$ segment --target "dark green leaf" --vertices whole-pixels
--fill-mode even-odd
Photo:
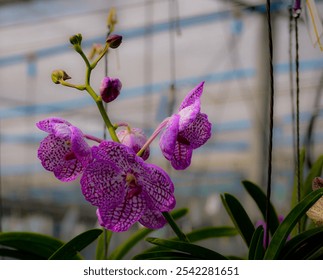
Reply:
[[[179,259],[183,260],[185,259],[190,260],[195,259],[189,254],[179,252],[167,251],[157,251],[155,252],[145,253],[136,255],[133,259],[138,260],[159,260],[163,259],[164,260],[166,259],[171,260],[175,260],[175,259],[179,260]]]
[[[147,238],[146,240],[151,243],[157,245],[165,247],[170,249],[188,253],[194,258],[201,259],[223,260],[227,259],[227,258],[220,254],[204,247],[189,243],[180,241],[174,241],[162,239],[154,238]]]
[[[222,194],[221,197],[222,201],[232,221],[239,232],[243,238],[247,245],[249,247],[255,228],[245,210],[238,200],[233,196],[229,194],[224,194],[224,197]]]
[[[323,247],[323,226],[318,228],[314,228],[301,233],[290,240],[286,244],[283,248],[279,257],[281,259],[293,259],[297,260],[310,258],[313,254]]]
[[[78,252],[79,252],[86,247],[96,239],[97,239],[99,235],[103,232],[101,229],[93,229],[82,233],[79,235],[75,237],[67,243],[58,249],[49,259],[54,260],[67,260],[71,259],[76,256]]]
[[[12,249],[0,248],[0,256],[8,258],[18,259],[21,260],[39,260],[44,259],[44,260],[46,259],[40,256],[24,251]]]
[[[40,259],[47,259],[59,248],[64,244],[63,242],[50,236],[45,235],[36,233],[24,232],[7,232],[3,233],[0,233],[0,245],[1,245],[18,250],[20,252],[24,252],[28,255],[33,255]]]
[[[306,212],[323,194],[323,188],[312,192],[304,198],[301,202],[297,204],[285,218],[279,226],[276,231],[266,251],[264,258],[268,260],[271,259],[277,259],[290,233],[295,226],[297,222]]]
[[[249,253],[248,258],[250,260],[259,260],[263,258],[264,254],[264,248],[263,244],[264,238],[264,230],[262,226],[259,226],[255,231],[253,235],[249,249]]]
[[[242,181],[242,183],[244,187],[250,195],[253,198],[261,212],[264,219],[265,221],[266,217],[266,207],[267,201],[266,194],[262,191],[260,187],[249,181],[244,180],[246,181]],[[279,225],[279,220],[275,210],[272,204],[270,202],[269,212],[270,210],[270,220],[269,229],[272,235],[273,235]]]
[[[150,233],[154,230],[152,230],[147,228],[144,228],[137,231],[131,236],[123,243],[118,246],[111,254],[108,259],[114,259],[112,260],[121,259],[138,243],[138,242],[144,238]],[[187,208],[183,208],[181,209],[175,210],[171,212],[172,217],[176,220],[182,217],[188,213],[188,209]]]

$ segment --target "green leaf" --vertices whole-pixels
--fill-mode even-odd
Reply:
[[[263,244],[264,238],[264,231],[263,226],[259,226],[255,231],[253,235],[249,249],[249,253],[248,258],[250,260],[258,260],[263,259],[264,253],[264,248]]]
[[[224,227],[207,227],[198,229],[186,234],[188,238],[192,243],[203,240],[213,238],[230,237],[234,236],[238,234],[238,231],[233,227],[222,226]],[[146,253],[154,251],[158,251],[163,250],[163,248],[159,246],[155,246],[153,247],[148,249],[144,251]],[[170,239],[173,240],[178,240],[178,237],[177,237]]]
[[[246,181],[242,181],[242,183],[244,187],[251,197],[253,198],[261,212],[264,219],[265,221],[266,219],[266,207],[267,201],[266,194],[262,191],[260,187],[253,183],[249,181],[245,180]],[[270,218],[269,229],[272,235],[273,235],[279,225],[279,220],[276,212],[275,209],[271,203],[270,204],[269,208],[270,214]]]
[[[107,259],[108,252],[109,246],[111,239],[112,235],[112,231],[111,231],[104,229],[103,230],[103,234],[102,234],[99,236],[96,248],[96,260],[102,260]]]
[[[283,248],[279,257],[281,259],[285,259],[289,260],[294,259],[294,260],[307,259],[311,257],[315,253],[323,247],[323,226],[318,228],[314,228],[306,231],[296,236],[286,243],[286,244]]]
[[[108,258],[114,260],[121,259],[140,241],[146,237],[149,233],[153,232],[153,229],[144,228],[137,231],[131,236],[123,243],[118,246],[111,254]],[[171,212],[172,217],[176,220],[182,217],[188,213],[188,209],[187,208],[183,208],[181,209],[175,210]]]
[[[47,259],[59,248],[65,243],[53,237],[41,234],[28,232],[4,232],[0,234],[0,245],[1,245],[18,250],[21,253],[25,253],[27,256],[32,255],[36,257],[34,258],[41,259]]]
[[[170,249],[188,253],[194,258],[199,259],[226,260],[227,258],[220,254],[212,250],[193,244],[185,242],[179,241],[174,241],[162,239],[154,238],[147,238],[146,240],[151,243],[157,245],[165,247]]]
[[[66,260],[71,259],[76,256],[78,252],[79,252],[86,247],[96,239],[97,239],[99,235],[103,233],[102,229],[93,229],[86,231],[75,237],[67,243],[60,247],[57,251],[52,254],[49,259],[54,260]]]
[[[195,258],[193,257],[189,254],[179,252],[167,251],[155,251],[157,252],[152,252],[140,254],[137,255],[132,259],[137,260],[191,260]]]
[[[10,258],[22,260],[38,260],[45,259],[43,260],[47,259],[40,256],[25,251],[12,249],[0,248],[0,256]]]
[[[264,258],[268,260],[273,259],[277,259],[288,237],[288,236],[295,226],[297,222],[306,212],[323,194],[323,189],[319,189],[312,192],[304,198],[301,202],[297,204],[285,218],[279,226],[276,231],[266,251]]]
[[[243,207],[237,199],[233,196],[229,194],[224,194],[224,197],[222,194],[221,197],[222,201],[232,221],[242,237],[246,243],[249,248],[251,241],[251,240],[255,230],[255,228],[248,215]]]

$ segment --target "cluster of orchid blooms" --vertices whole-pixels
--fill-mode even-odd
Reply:
[[[38,157],[45,169],[54,173],[55,177],[64,182],[72,181],[80,177],[81,190],[86,200],[97,207],[97,215],[100,225],[112,231],[118,232],[127,230],[138,221],[143,225],[152,229],[162,228],[167,222],[162,214],[175,208],[174,185],[170,177],[162,168],[146,161],[149,156],[149,146],[156,137],[161,133],[159,145],[164,156],[176,170],[184,170],[190,165],[193,151],[203,145],[211,136],[211,125],[206,114],[201,113],[201,103],[200,99],[203,91],[204,81],[188,93],[179,108],[178,112],[167,118],[159,125],[148,140],[141,128],[131,128],[128,124],[122,123],[112,126],[106,112],[102,110],[102,102],[108,103],[116,99],[120,93],[122,85],[119,79],[109,77],[105,77],[102,81],[98,96],[89,84],[89,74],[109,48],[114,48],[119,46],[121,42],[121,36],[115,35],[108,37],[105,47],[96,60],[91,63],[88,58],[84,56],[81,46],[82,36],[80,34],[73,36],[70,40],[76,51],[80,53],[88,68],[85,85],[77,86],[66,82],[70,77],[62,70],[53,71],[52,79],[56,83],[83,90],[87,90],[96,102],[113,140],[104,140],[84,133],[77,127],[63,119],[55,117],[42,120],[36,124],[38,128],[49,134],[41,142],[38,151]],[[93,140],[96,145],[90,146],[88,140]]]

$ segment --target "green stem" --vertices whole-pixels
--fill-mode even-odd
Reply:
[[[104,57],[107,52],[109,48],[109,44],[107,42],[104,48],[100,54],[92,64],[88,66],[92,69],[94,69],[99,61]]]
[[[113,141],[118,142],[120,142],[116,134],[115,129],[109,118],[105,109],[100,95],[99,97],[88,83],[86,86],[87,93],[88,92],[96,103],[97,106],[101,115],[108,130]]]
[[[84,85],[78,85],[72,84],[63,80],[58,81],[61,83],[59,84],[69,87],[74,88],[80,90],[85,90],[86,88],[86,86]]]
[[[173,218],[170,213],[166,212],[162,212],[162,213],[164,217],[167,221],[177,236],[178,236],[179,240],[189,243],[190,242],[188,238],[181,230],[178,226]]]

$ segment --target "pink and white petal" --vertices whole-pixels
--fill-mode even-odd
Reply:
[[[70,160],[66,160],[62,161],[62,164],[61,164],[55,168],[54,173],[55,177],[64,182],[67,182],[75,180],[78,176],[84,169],[83,164],[82,166],[81,162],[76,159],[72,159]]]
[[[179,125],[180,117],[178,114],[174,114],[170,119],[167,124],[165,129],[160,138],[159,145],[162,152],[166,159],[170,161],[173,156],[173,154],[175,147],[176,141],[179,130]]]
[[[210,139],[211,135],[212,124],[208,121],[208,117],[206,114],[200,113],[197,117],[195,121],[191,124],[183,131],[180,134],[178,134],[189,142],[192,149],[196,149],[204,144]]]
[[[169,211],[175,207],[176,201],[174,195],[174,185],[167,173],[164,170],[157,166],[152,164],[146,164],[147,168],[147,172],[136,177],[139,185],[143,186],[143,193],[147,195],[147,203],[149,207],[152,207],[160,211]]]
[[[204,82],[205,81],[203,81],[189,92],[184,99],[180,106],[179,110],[181,110],[186,107],[192,105],[198,98],[199,100],[203,92]]]
[[[139,221],[142,225],[148,228],[153,229],[158,229],[163,227],[167,222],[165,218],[164,218],[162,214],[159,210],[155,210],[147,209],[146,211]]]
[[[71,152],[71,148],[69,144],[69,143],[62,139],[53,135],[54,134],[50,134],[41,141],[40,146],[38,150],[38,157],[41,161],[41,163],[46,170],[50,171],[54,171],[57,167],[61,165],[66,155]]]
[[[188,126],[195,121],[195,120],[197,116],[200,112],[200,101],[198,98],[194,103],[186,107],[179,111],[180,118],[179,123],[179,131],[182,131]]]
[[[54,126],[57,124],[65,124],[69,126],[71,125],[69,122],[61,118],[53,117],[52,117],[40,121],[36,123],[36,125],[39,129],[44,131],[48,133],[54,133]]]
[[[130,199],[125,200],[117,206],[112,208],[108,205],[101,205],[98,209],[97,214],[100,225],[106,228],[115,232],[120,232],[127,231],[134,223],[138,221],[146,210],[146,204],[143,195],[139,194],[140,195],[134,196]]]
[[[171,161],[171,165],[172,165],[174,169],[179,170],[183,170],[187,168],[191,164],[192,152],[192,148],[189,146],[181,143],[177,141],[176,144],[173,157]]]
[[[99,206],[104,204],[113,207],[121,203],[125,196],[125,178],[121,174],[119,168],[112,163],[108,162],[95,161],[88,165],[84,172],[80,181],[81,186],[81,190],[86,200],[90,202],[92,205]]]
[[[63,123],[58,123],[53,125],[53,134],[58,137],[62,138],[66,140],[69,140],[71,137],[71,127],[73,127],[73,126]]]
[[[71,146],[74,153],[78,160],[85,166],[91,162],[92,158],[91,148],[90,147],[85,140],[83,136],[83,134],[80,129],[76,128],[78,127],[71,126]]]

